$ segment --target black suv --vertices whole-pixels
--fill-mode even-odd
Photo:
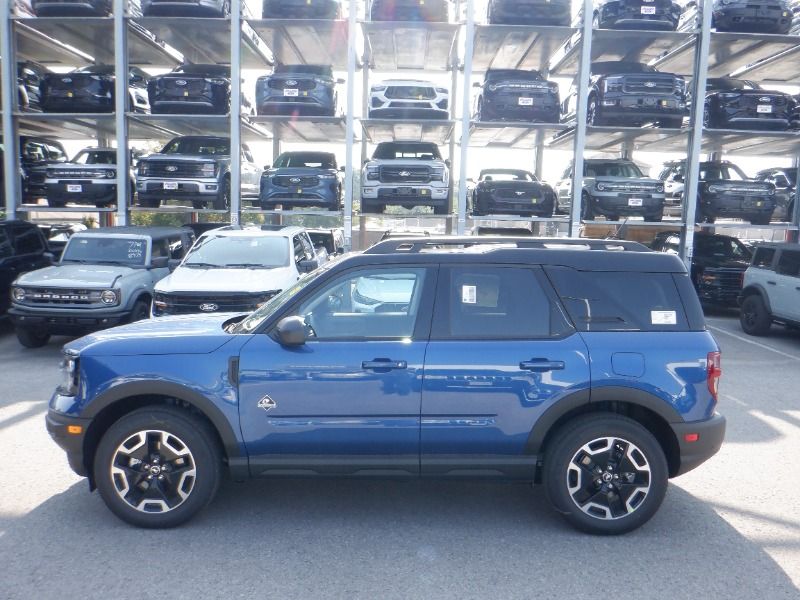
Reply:
[[[40,85],[43,78],[49,71],[46,67],[36,62],[31,61],[17,62],[18,105],[20,110],[25,111],[40,111]]]
[[[514,120],[528,122],[539,122],[558,123],[560,115],[559,87],[556,83],[547,81],[537,70],[491,69],[485,73],[484,82],[474,82],[473,86],[481,89],[476,98],[475,117],[477,121],[491,121]]]
[[[108,16],[112,15],[113,0],[31,0],[31,6],[35,15],[39,17],[70,16]]]
[[[281,153],[272,166],[262,173],[259,194],[261,208],[265,210],[273,209],[279,204],[285,209],[296,207],[310,207],[315,206],[334,211],[341,208],[343,187],[340,173],[343,168],[338,168],[335,154],[324,152],[295,151]]]
[[[449,0],[371,0],[368,9],[368,13],[370,21],[410,21],[433,22],[447,22],[449,18]]]
[[[796,104],[792,95],[783,92],[762,89],[759,84],[752,81],[729,78],[709,78],[707,82],[703,121],[704,128],[771,130],[786,130],[790,125]]]
[[[594,0],[593,27],[597,28],[618,29],[676,30],[682,11],[680,4],[671,0]]]
[[[332,67],[328,65],[276,65],[272,74],[259,77],[256,84],[256,109],[258,115],[303,115],[336,116],[338,99],[335,85],[344,81],[333,77]]]
[[[736,307],[738,297],[741,292],[744,273],[750,263],[752,252],[737,238],[725,235],[706,233],[699,233],[694,236],[693,251],[691,266],[691,278],[701,302],[716,306]],[[676,231],[659,232],[651,244],[652,250],[674,254],[678,254],[681,242],[681,233]]]
[[[470,196],[471,212],[473,216],[496,214],[514,214],[523,216],[552,217],[556,204],[556,196],[554,190],[547,184],[538,180],[532,173],[523,170],[499,169],[485,169],[480,172],[479,178]]]
[[[698,202],[696,218],[697,222],[714,223],[718,217],[746,218],[753,224],[768,224],[776,205],[776,193],[774,185],[765,181],[752,180],[736,165],[728,161],[706,161],[699,164]],[[661,175],[662,179],[670,178],[674,181],[684,181],[686,165],[685,160],[666,162]]]
[[[787,0],[713,0],[712,26],[718,31],[745,32],[758,32],[784,34],[788,33],[792,25],[792,10]]]
[[[43,77],[40,88],[42,110],[46,112],[85,112],[100,113],[113,112],[115,108],[114,92],[115,86],[115,66],[98,64],[79,68],[64,74],[49,73]],[[129,70],[128,101],[127,107],[130,112],[149,113],[149,103],[147,97],[147,83],[149,76],[139,68],[131,66]]]
[[[797,169],[793,167],[791,168],[773,168],[760,171],[755,175],[754,179],[771,183],[776,187],[776,207],[772,217],[777,220],[791,221],[794,215],[794,210],[797,186]]]
[[[262,18],[266,19],[271,18],[281,19],[286,18],[315,19],[337,19],[341,18],[341,4],[339,0],[263,0],[262,11]]]
[[[569,0],[489,0],[487,4],[487,23],[492,24],[525,25],[543,25],[566,26],[570,24],[571,4]]]
[[[53,259],[44,234],[37,225],[23,220],[11,220],[9,221],[0,221],[0,316],[4,316],[10,305],[10,295],[11,285],[16,278],[23,273],[43,268],[50,265]]]
[[[669,73],[659,73],[651,66],[636,62],[611,61],[592,63],[587,112],[587,122],[591,125],[641,125],[654,122],[664,128],[681,128],[684,116],[688,116],[685,78]],[[577,110],[577,77],[564,104],[563,113],[565,122],[574,121]]]
[[[48,167],[58,166],[68,161],[68,157],[64,148],[60,142],[51,139],[27,136],[20,136],[21,191],[23,202],[32,202],[46,197],[46,172]]]
[[[147,89],[151,112],[155,114],[178,113],[227,114],[230,110],[230,94],[231,90],[230,67],[225,65],[205,64],[185,64],[177,67],[172,72],[154,77],[148,82]]]

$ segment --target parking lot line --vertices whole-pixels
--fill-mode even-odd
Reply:
[[[736,339],[747,343],[773,352],[796,361],[800,361],[800,357],[782,351],[761,343],[733,333],[724,329],[707,324],[708,328],[716,332],[722,333]]]

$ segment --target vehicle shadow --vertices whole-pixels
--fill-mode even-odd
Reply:
[[[626,536],[614,538],[588,536],[572,530],[548,507],[542,490],[520,485],[465,482],[318,480],[262,480],[244,484],[226,483],[214,503],[192,522],[174,530],[142,530],[125,525],[108,512],[97,494],[89,495],[84,481],[74,485],[22,516],[0,515],[0,563],[5,571],[3,590],[11,598],[61,598],[72,593],[88,598],[130,597],[145,598],[185,598],[209,597],[444,598],[585,598],[601,596],[654,599],[704,597],[751,598],[797,598],[794,583],[759,544],[742,536],[707,504],[673,484],[661,510],[648,525]],[[797,535],[784,543],[797,544]]]

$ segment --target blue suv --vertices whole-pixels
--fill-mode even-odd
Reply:
[[[700,304],[682,262],[676,256],[652,252],[632,241],[437,237],[384,240],[363,253],[334,261],[299,281],[250,314],[187,315],[146,321],[86,336],[64,346],[63,381],[50,402],[46,425],[78,474],[85,476],[115,514],[133,525],[156,528],[175,526],[188,520],[211,501],[225,471],[234,479],[287,476],[353,476],[502,479],[542,483],[553,506],[578,528],[591,533],[619,535],[650,520],[663,500],[669,478],[689,471],[716,453],[724,438],[725,420],[715,412],[720,366],[718,345],[706,330]]]

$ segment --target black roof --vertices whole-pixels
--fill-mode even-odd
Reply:
[[[145,227],[135,226],[119,226],[117,227],[106,227],[90,229],[73,234],[82,236],[89,235],[93,236],[98,235],[102,236],[107,235],[135,235],[146,236],[155,239],[160,239],[190,232],[187,228],[180,227],[158,226]]]

